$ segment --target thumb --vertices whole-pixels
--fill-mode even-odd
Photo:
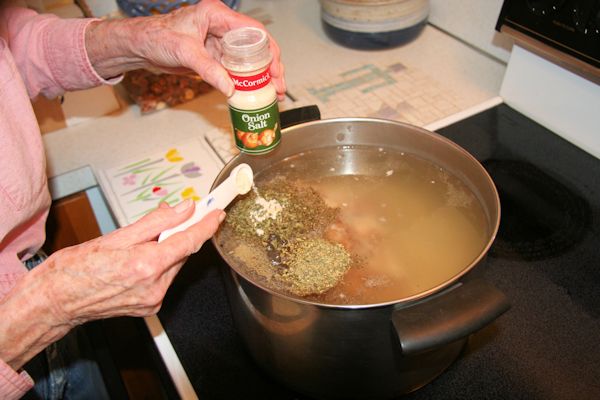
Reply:
[[[234,92],[234,87],[233,82],[225,68],[206,51],[205,47],[197,46],[197,52],[189,52],[194,54],[193,58],[188,60],[187,66],[197,73],[208,83],[228,97],[232,96]]]
[[[200,65],[198,71],[197,71],[204,80],[211,85],[216,88],[226,96],[231,97],[234,92],[234,85],[226,70],[212,58],[207,58],[201,67]]]

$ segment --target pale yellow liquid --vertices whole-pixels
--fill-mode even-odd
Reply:
[[[471,190],[457,178],[433,163],[405,153],[385,151],[377,148],[355,147],[325,150],[317,150],[280,162],[256,179],[259,190],[261,183],[283,174],[289,181],[297,181],[311,186],[320,193],[327,203],[341,209],[339,221],[327,231],[326,237],[343,245],[358,260],[336,287],[321,295],[306,298],[327,304],[372,304],[393,301],[412,296],[442,284],[468,267],[480,254],[489,239],[489,225],[482,206]]]

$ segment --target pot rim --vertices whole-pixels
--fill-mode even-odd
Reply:
[[[458,280],[469,272],[485,258],[497,235],[500,223],[501,213],[500,199],[496,186],[488,172],[472,154],[453,141],[435,132],[427,130],[421,127],[398,121],[378,118],[358,117],[342,117],[316,120],[302,123],[282,129],[282,138],[290,132],[316,125],[338,123],[350,123],[354,122],[369,123],[381,123],[390,124],[412,129],[444,143],[460,153],[471,161],[483,176],[493,193],[497,210],[497,217],[489,223],[492,225],[487,242],[478,255],[464,268],[458,273],[436,286],[418,293],[403,298],[379,303],[361,304],[332,304],[309,300],[279,292],[271,289],[255,281],[229,264],[225,255],[216,240],[216,233],[211,240],[219,255],[230,270],[245,280],[272,295],[291,301],[321,308],[336,309],[366,309],[384,307],[400,304],[408,304],[425,298],[441,291],[455,284]],[[225,164],[213,182],[211,191],[223,177],[225,169],[235,166],[243,153],[238,153],[230,161]]]

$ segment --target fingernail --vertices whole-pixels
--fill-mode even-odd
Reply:
[[[179,214],[180,213],[182,213],[188,209],[192,205],[193,201],[192,199],[187,199],[185,200],[174,207],[175,212]]]
[[[219,223],[223,222],[226,216],[226,213],[223,211],[219,214],[218,219]]]

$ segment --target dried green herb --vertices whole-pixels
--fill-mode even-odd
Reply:
[[[341,244],[331,242],[323,238],[324,230],[338,219],[339,209],[329,207],[318,193],[310,187],[281,179],[275,179],[262,186],[259,192],[253,191],[236,202],[229,211],[222,230],[234,234],[230,239],[239,243],[232,254],[258,277],[274,284],[292,294],[300,296],[323,293],[339,283],[351,265],[351,256]]]
[[[351,256],[341,244],[333,243],[321,238],[310,238],[305,240],[300,240],[290,243],[283,257],[284,263],[287,267],[277,277],[287,284],[289,291],[296,295],[303,296],[322,293],[337,285],[351,266]]]
[[[285,241],[292,240],[297,237],[309,235],[320,235],[329,224],[336,219],[339,209],[328,207],[319,194],[312,187],[296,185],[287,182],[282,179],[277,179],[260,188],[259,197],[254,190],[235,203],[229,211],[226,223],[230,225],[237,234],[248,239],[258,239],[266,245],[270,235],[275,235]],[[281,209],[274,218],[265,216],[264,202],[280,205]]]

